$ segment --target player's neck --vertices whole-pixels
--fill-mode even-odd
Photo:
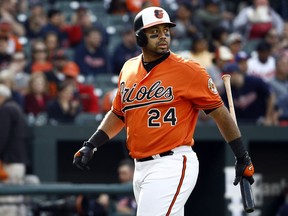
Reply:
[[[155,55],[156,54],[152,55],[148,54],[144,52],[143,53],[142,58],[142,62],[145,63],[152,63],[158,61],[160,59],[165,58],[169,56],[170,52],[168,50],[168,52],[161,54],[163,55],[159,54]]]
[[[142,61],[146,63],[148,63],[156,61],[159,59],[160,59],[164,56],[168,54],[166,53],[170,53],[169,49],[167,52],[160,53],[152,52],[143,48]]]
[[[169,57],[170,53],[171,52],[167,52],[167,53],[163,55],[159,58],[153,61],[149,62],[145,62],[144,60],[144,56],[142,56],[142,63],[146,71],[148,72],[152,70],[152,68],[159,64],[167,58]]]

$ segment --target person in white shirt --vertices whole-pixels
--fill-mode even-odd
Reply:
[[[251,54],[252,57],[247,61],[248,67],[247,74],[253,76],[258,77],[267,82],[274,78],[275,76],[276,64],[275,59],[271,54],[271,45],[264,41],[260,41],[256,48],[256,52]]]

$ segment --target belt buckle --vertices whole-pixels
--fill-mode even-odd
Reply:
[[[158,154],[151,156],[154,160],[155,159],[161,158],[160,154]]]

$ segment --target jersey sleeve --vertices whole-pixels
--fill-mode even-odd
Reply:
[[[118,89],[114,98],[112,102],[112,110],[116,115],[120,116],[124,116],[124,112],[123,114],[122,110],[121,94],[120,89],[120,82],[122,75],[122,73],[120,73],[119,78],[118,85]]]
[[[223,105],[223,102],[221,97],[218,92],[217,88],[213,81],[213,80],[209,75],[204,67],[202,67],[198,64],[193,64],[193,68],[192,69],[190,82],[188,86],[191,86],[188,90],[188,94],[189,96],[192,100],[193,106],[198,109],[205,110],[209,110],[217,108]]]

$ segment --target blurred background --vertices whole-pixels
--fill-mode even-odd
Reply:
[[[131,183],[133,172],[133,162],[126,149],[124,131],[98,150],[90,165],[91,170],[83,172],[72,165],[73,155],[97,127],[110,107],[117,88],[118,76],[125,61],[140,54],[141,50],[136,43],[133,26],[134,17],[142,9],[149,6],[161,6],[170,14],[171,20],[178,25],[171,30],[171,51],[203,65],[213,80],[223,100],[228,105],[222,78],[222,74],[230,74],[232,91],[237,120],[246,145],[250,152],[256,171],[253,187],[256,208],[252,216],[287,216],[288,146],[287,128],[288,124],[288,0],[150,0],[95,0],[87,1],[49,0],[0,0],[0,216],[56,216],[60,215],[129,216],[135,215],[137,207],[133,197]],[[208,216],[212,215],[237,216],[244,215],[239,188],[232,185],[234,173],[234,159],[228,146],[223,140],[212,120],[200,111],[198,124],[195,134],[195,150],[199,156],[200,168],[199,178],[195,189],[186,205],[185,215]],[[29,188],[23,195],[15,185]],[[90,190],[80,191],[80,186],[87,185]],[[37,185],[39,190],[30,188]],[[110,184],[117,189],[109,188]]]

